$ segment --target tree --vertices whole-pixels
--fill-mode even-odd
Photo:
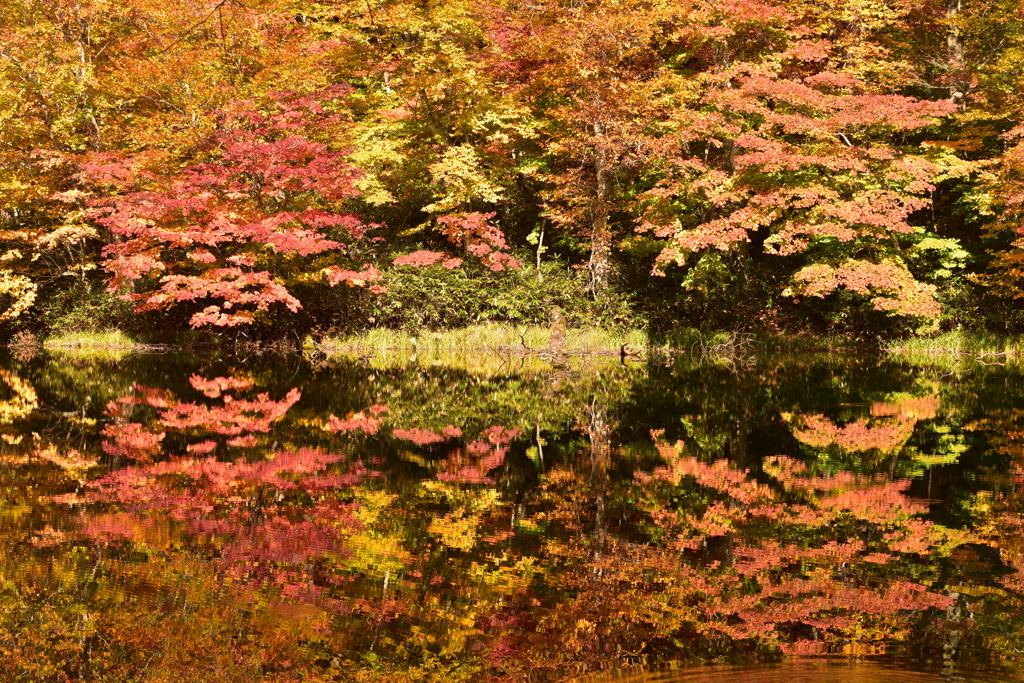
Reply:
[[[148,170],[145,156],[97,159],[83,164],[83,177],[107,193],[95,202],[95,220],[121,239],[105,248],[112,292],[135,288],[123,295],[141,312],[184,306],[191,314],[189,325],[230,327],[258,322],[271,325],[270,308],[277,304],[296,314],[303,304],[287,287],[314,282],[365,286],[379,277],[379,271],[368,264],[357,271],[339,265],[348,265],[367,228],[357,217],[342,210],[344,202],[360,193],[356,186],[360,173],[344,160],[344,150],[333,151],[309,135],[336,133],[344,117],[325,108],[348,92],[340,87],[313,97],[278,92],[268,101],[266,113],[242,104],[221,113],[218,125],[201,146],[204,157],[168,174]]]
[[[486,29],[491,8],[458,0],[428,6],[397,0],[366,12],[358,2],[344,19],[329,25],[326,17],[337,16],[330,6],[312,12],[325,31],[346,44],[332,56],[334,69],[357,87],[350,103],[355,114],[351,160],[367,173],[358,183],[363,192],[364,213],[388,224],[395,247],[429,251],[454,246],[472,247],[487,244],[493,252],[506,250],[504,232],[509,218],[517,215],[515,168],[517,149],[535,134],[526,109],[501,82],[494,64],[504,58],[499,45],[492,43]],[[516,263],[498,254],[484,259],[486,266],[514,267]]]
[[[516,68],[506,69],[505,77],[514,83],[519,79],[518,95],[533,102],[534,117],[541,122],[542,146],[532,163],[544,170],[533,172],[543,182],[544,216],[556,226],[582,239],[588,254],[589,293],[599,299],[608,288],[614,235],[623,231],[614,225],[616,214],[628,208],[625,201],[636,192],[635,184],[657,145],[665,112],[658,108],[658,93],[664,85],[663,71],[686,50],[677,41],[685,12],[671,3],[613,3],[567,4],[556,0],[526,7],[513,6],[506,21]]]
[[[794,296],[825,296],[841,288],[871,297],[875,309],[934,323],[939,313],[932,286],[914,280],[902,252],[923,233],[913,220],[928,204],[928,194],[943,166],[941,157],[908,141],[954,110],[953,105],[890,94],[844,40],[843,31],[862,29],[829,15],[827,9],[802,4],[782,6],[766,3],[739,5],[697,16],[705,21],[690,25],[698,48],[685,66],[693,76],[675,75],[663,91],[678,102],[655,185],[642,196],[643,232],[668,241],[656,264],[659,271],[670,265],[692,265],[715,251],[740,254],[739,268],[753,256],[782,256],[791,264],[793,277],[788,293]],[[868,26],[867,31],[882,31],[886,26]],[[727,29],[716,29],[719,17]]]
[[[0,30],[0,226],[0,251],[3,255],[6,317],[31,323],[40,316],[32,307],[35,302],[95,305],[101,288],[100,249],[109,237],[86,220],[84,195],[76,175],[83,154],[138,152],[141,147],[176,164],[178,155],[208,133],[208,113],[248,90],[258,72],[268,82],[288,54],[293,76],[302,70],[295,32],[273,1],[246,8],[240,3],[218,3],[213,9],[193,0],[135,3],[129,8],[101,1],[5,0],[0,7],[4,20]]]

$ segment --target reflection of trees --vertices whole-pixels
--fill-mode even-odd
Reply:
[[[790,427],[793,438],[804,446],[803,450],[827,470],[846,467],[864,472],[881,469],[888,462],[888,476],[919,476],[933,467],[955,463],[968,448],[962,435],[954,432],[948,424],[936,420],[942,402],[935,385],[926,385],[927,393],[916,395],[904,392],[891,393],[884,398],[856,407],[847,407],[845,419],[837,421],[823,414],[783,412],[781,416]]]
[[[964,643],[1000,654],[1024,647],[1019,627],[1024,587],[1017,470],[1024,419],[1000,407],[972,426],[995,445],[990,457],[962,449],[953,460],[938,460],[962,429],[939,409],[936,387],[895,371],[880,390],[853,370],[808,364],[735,373],[712,367],[616,371],[603,378],[562,373],[555,388],[540,375],[483,376],[449,369],[406,366],[381,372],[340,364],[324,375],[290,367],[287,380],[221,367],[176,367],[174,381],[140,370],[127,387],[99,402],[88,448],[62,440],[56,428],[9,448],[16,455],[0,468],[0,496],[26,502],[0,524],[5,559],[0,611],[0,653],[21,666],[33,655],[46,676],[74,678],[90,666],[94,679],[128,677],[145,668],[154,680],[189,679],[191,670],[209,672],[208,680],[541,680],[614,662],[766,652],[938,651]],[[909,472],[964,468],[987,462],[988,496],[961,490],[964,529],[936,516]],[[828,442],[793,437],[818,419]],[[846,438],[862,420],[870,439]],[[38,482],[34,494],[20,489],[18,476]]]
[[[707,647],[722,647],[722,643],[773,642],[790,651],[835,651],[853,643],[898,642],[928,613],[934,621],[951,600],[926,585],[928,566],[909,553],[940,551],[964,540],[964,535],[917,518],[926,509],[904,495],[907,483],[849,475],[836,482],[806,477],[803,466],[789,459],[774,459],[769,468],[778,474],[770,488],[724,461],[705,462],[687,452],[685,445],[658,444],[665,464],[651,472],[638,471],[632,484],[617,488],[614,514],[629,519],[631,507],[639,507],[643,515],[634,520],[645,527],[645,543],[614,533],[608,540],[602,573],[577,570],[546,575],[552,586],[577,596],[567,604],[553,605],[545,624],[545,633],[562,633],[561,647],[575,648],[580,657],[600,659],[609,641],[626,649],[639,647],[639,643],[705,642]],[[598,495],[585,496],[577,486],[548,487],[552,513],[574,529]],[[563,541],[549,540],[550,556],[583,558],[590,540],[582,533]],[[615,642],[625,631],[632,634],[630,642]],[[558,479],[576,477],[565,471]],[[893,582],[892,575],[907,577]]]
[[[1024,410],[996,404],[980,419],[966,426],[971,432],[984,434],[993,454],[999,455],[998,460],[981,468],[980,476],[990,487],[971,496],[968,504],[989,548],[965,548],[953,558],[954,565],[964,576],[956,590],[962,595],[965,611],[977,621],[986,638],[1000,654],[1012,656],[1024,650],[1024,633],[1017,622],[1024,607]]]
[[[19,377],[11,371],[4,369],[0,369],[0,382],[4,383],[11,394],[9,398],[0,402],[0,425],[9,425],[20,419],[27,417],[38,405],[38,398],[35,390],[32,385]],[[12,434],[7,434],[8,437],[17,438]]]
[[[865,451],[876,451],[886,455],[893,454],[903,448],[912,435],[918,421],[934,418],[941,402],[937,395],[931,394],[923,397],[898,396],[888,401],[877,401],[871,404],[869,416],[862,417],[839,426],[824,415],[796,415],[783,412],[782,417],[793,426],[793,435],[800,442],[814,448],[825,448],[834,447],[846,452]]]
[[[794,424],[793,436],[800,442],[815,448],[824,448],[834,446],[844,451],[863,451],[876,450],[887,455],[900,449],[912,435],[917,420],[899,417],[895,420],[882,422],[865,418],[839,426],[823,415],[805,415],[797,417],[786,415],[786,419]]]
[[[197,453],[210,453],[219,443],[206,437],[225,437],[224,444],[230,447],[251,447],[257,444],[256,434],[268,433],[273,423],[281,419],[301,397],[301,391],[294,387],[281,400],[273,400],[264,392],[248,399],[238,398],[234,392],[244,392],[253,389],[253,381],[243,377],[218,377],[208,380],[193,374],[190,380],[192,387],[211,401],[220,400],[220,404],[213,405],[178,400],[172,393],[138,384],[131,395],[120,397],[107,404],[108,423],[101,432],[109,439],[103,443],[104,451],[113,456],[149,462],[164,451],[163,441],[169,430],[186,437],[192,435],[204,438],[200,441],[188,444],[187,450]],[[144,424],[134,421],[137,406],[147,406],[155,409],[155,415]]]

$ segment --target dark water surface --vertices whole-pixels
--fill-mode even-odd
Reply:
[[[513,359],[305,359],[297,356],[28,354],[0,358],[0,681],[557,681],[714,682],[1015,681],[1024,645],[1024,372],[1014,365],[866,356],[788,356],[737,363],[710,359],[562,367]]]

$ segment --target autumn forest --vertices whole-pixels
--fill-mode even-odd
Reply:
[[[1024,7],[1012,0],[0,0],[0,683],[1024,683]]]
[[[113,328],[156,339],[321,337],[375,327],[443,329],[479,322],[546,323],[554,305],[575,325],[646,329],[658,335],[678,327],[894,336],[947,330],[1020,331],[1024,144],[1021,111],[1024,17],[1016,0],[715,1],[570,2],[187,0],[4,0],[0,5],[0,331],[6,337]]]

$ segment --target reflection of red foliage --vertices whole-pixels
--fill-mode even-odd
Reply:
[[[757,638],[773,632],[778,624],[788,622],[802,623],[822,630],[854,628],[861,614],[893,616],[903,613],[913,613],[932,608],[945,610],[954,599],[947,595],[931,591],[925,585],[897,581],[880,588],[849,586],[835,580],[830,574],[819,569],[810,572],[811,578],[788,578],[776,583],[765,583],[755,595],[740,596],[711,601],[716,611],[723,615],[734,614],[741,621],[728,625],[722,622],[712,622],[711,627],[735,638]]]
[[[719,460],[713,463],[702,463],[695,457],[682,457],[683,446],[679,444],[674,446],[662,443],[658,445],[659,452],[669,465],[655,469],[652,474],[637,472],[636,477],[639,482],[643,483],[653,478],[661,479],[677,483],[684,477],[694,477],[699,484],[719,491],[742,503],[751,503],[771,495],[769,490],[748,479],[746,470],[742,471],[732,468],[728,460]]]
[[[438,472],[437,478],[442,481],[472,484],[495,484],[494,480],[484,475],[503,464],[506,453],[505,449],[497,449],[488,455],[478,458],[464,456],[469,453],[468,449],[464,451],[453,451],[444,465],[444,471]]]
[[[818,477],[801,477],[796,475],[804,474],[807,470],[806,464],[786,456],[776,456],[765,460],[765,468],[780,482],[788,489],[803,490],[833,490],[845,488],[855,485],[858,477],[853,473],[842,471],[828,478]]]
[[[691,477],[699,487],[728,495],[728,500],[709,503],[702,512],[675,510],[652,503],[648,518],[664,532],[664,547],[631,547],[628,564],[614,541],[607,541],[602,554],[610,559],[602,567],[604,593],[611,594],[618,583],[652,581],[674,593],[670,604],[687,604],[700,632],[738,639],[772,640],[791,644],[792,651],[815,651],[790,631],[795,623],[816,629],[820,633],[844,634],[872,626],[878,617],[904,625],[926,610],[946,610],[954,598],[919,583],[872,579],[904,554],[935,552],[935,547],[968,540],[968,533],[939,527],[917,516],[928,512],[928,506],[905,495],[911,482],[840,472],[831,477],[811,476],[805,464],[784,455],[766,459],[762,470],[784,486],[784,497],[724,462],[705,463],[683,456],[684,446],[659,443],[660,433],[654,438],[666,464],[652,473],[636,472],[633,480],[654,496],[673,494],[683,478]],[[711,547],[720,548],[707,568],[692,565],[672,566],[683,549],[701,554]],[[586,587],[587,591],[602,592],[600,587]]]
[[[187,445],[188,452],[200,455],[205,455],[215,450],[217,446],[217,442],[208,440],[194,444]]]
[[[759,572],[777,567],[783,567],[802,561],[826,561],[834,563],[849,562],[855,560],[864,550],[865,544],[860,540],[847,543],[830,542],[819,548],[801,548],[795,545],[782,546],[775,540],[763,541],[760,547],[745,546],[737,550],[735,554],[739,559],[734,566],[739,575],[755,575]]]
[[[910,480],[888,481],[881,479],[859,480],[855,489],[835,493],[822,499],[818,504],[824,509],[850,512],[860,519],[880,523],[894,522],[901,516],[928,513],[928,507],[925,503],[913,501],[903,493],[910,487]]]
[[[410,429],[396,429],[392,430],[393,435],[397,438],[410,441],[417,445],[421,446],[428,445],[445,441],[445,437],[430,430],[418,428]]]
[[[507,453],[507,445],[522,433],[519,429],[500,426],[492,426],[481,433],[482,439],[476,439],[463,448],[452,450],[443,465],[443,470],[437,474],[437,478],[442,481],[472,484],[493,484],[494,480],[485,475],[501,466]],[[448,425],[443,431],[447,434],[463,434],[460,429]]]
[[[252,388],[253,383],[250,379],[233,377],[218,377],[208,380],[204,379],[197,375],[190,376],[190,383],[196,390],[201,392],[209,398],[216,398],[226,391],[244,391]]]
[[[190,379],[191,385],[209,398],[220,398],[224,405],[214,406],[179,401],[169,392],[139,385],[135,386],[132,395],[119,398],[107,404],[107,413],[112,422],[103,429],[102,434],[113,439],[102,444],[107,453],[149,462],[161,453],[161,444],[168,430],[197,430],[201,435],[218,434],[234,437],[227,442],[229,446],[250,447],[258,444],[254,432],[264,433],[269,431],[273,422],[280,420],[301,397],[299,389],[293,389],[280,401],[271,400],[266,393],[258,394],[253,400],[237,399],[226,391],[244,391],[252,388],[253,382],[247,378],[219,377],[208,380],[194,374]],[[132,406],[148,405],[158,410],[157,425],[149,428],[132,420]],[[216,450],[217,442],[207,439],[187,446],[188,452],[200,455]]]
[[[378,418],[367,417],[363,412],[351,414],[344,421],[331,414],[327,422],[324,426],[325,430],[332,433],[353,431],[358,429],[367,434],[376,434],[379,429],[382,419]]]
[[[143,504],[147,507],[162,507],[170,500],[176,501],[174,505],[165,505],[171,512],[184,499],[183,509],[211,506],[203,497],[188,497],[166,482],[187,480],[191,486],[200,486],[205,494],[230,495],[241,483],[267,485],[282,491],[299,487],[293,475],[320,473],[330,464],[344,461],[343,456],[305,448],[300,450],[275,452],[270,458],[251,462],[244,460],[225,462],[212,458],[202,460],[183,458],[117,470],[90,483],[93,490],[86,500]]]
[[[161,452],[161,443],[165,436],[163,432],[156,433],[148,431],[140,423],[129,423],[125,424],[110,424],[103,428],[102,434],[113,439],[113,441],[105,441],[102,446],[104,451],[110,455],[125,457],[144,462],[148,462]]]
[[[784,515],[820,526],[845,512],[852,513],[859,518],[878,523],[891,523],[911,515],[924,514],[929,510],[925,503],[911,500],[905,494],[911,483],[908,479],[891,481],[881,477],[861,477],[849,472],[840,472],[831,477],[801,477],[796,475],[806,472],[806,465],[785,456],[776,456],[766,460],[765,470],[773,474],[789,491],[826,491],[830,494],[818,497],[815,513],[810,512],[803,506],[790,505],[777,511],[778,515]],[[764,516],[771,516],[765,509]]]
[[[278,513],[272,513],[254,525],[235,529],[242,532],[223,547],[221,557],[224,562],[241,565],[254,562],[302,563],[328,552],[343,557],[349,555],[342,545],[345,538],[361,526],[352,514],[352,508],[339,506],[318,506],[305,511],[306,519],[297,521]]]
[[[179,403],[170,407],[160,415],[161,422],[169,428],[182,429],[198,428],[218,434],[229,435],[237,435],[247,432],[268,432],[273,422],[281,418],[301,398],[301,392],[297,389],[291,389],[282,401],[272,401],[267,393],[259,394],[254,401],[244,400],[233,400],[230,396],[224,395],[224,407],[213,407],[190,403]]]
[[[108,403],[106,407],[109,413],[116,418],[122,415],[119,411],[124,411],[126,406],[141,405],[148,405],[158,408],[166,408],[176,400],[173,394],[166,390],[135,384],[132,390],[132,395],[122,397]]]
[[[901,447],[912,435],[917,420],[912,417],[899,416],[895,422],[876,423],[863,419],[846,424],[840,427],[823,415],[801,416],[802,428],[794,429],[793,435],[800,441],[814,447],[823,448],[833,445],[847,451],[860,451],[877,449],[883,452],[890,452]]]
[[[284,573],[277,568],[280,563],[303,563],[322,554],[346,557],[345,538],[362,527],[354,515],[356,505],[323,498],[296,515],[293,507],[282,504],[284,492],[300,490],[325,492],[336,487],[349,486],[372,474],[358,464],[341,474],[324,474],[328,466],[344,461],[342,456],[311,449],[280,451],[263,460],[224,462],[213,459],[179,459],[118,470],[90,483],[92,491],[73,502],[113,502],[126,507],[124,512],[83,516],[80,525],[81,534],[100,541],[129,540],[140,545],[163,548],[170,545],[176,523],[198,539],[214,539],[219,564],[242,580],[281,580]],[[263,563],[269,563],[259,577],[252,576],[252,568]]]
[[[417,445],[421,446],[428,445],[445,441],[449,439],[461,437],[463,432],[460,428],[449,425],[443,428],[441,435],[431,430],[419,428],[405,429],[396,429],[392,430],[392,434],[397,438],[411,441]],[[499,427],[490,429],[503,429]],[[514,430],[518,436],[518,430]]]

